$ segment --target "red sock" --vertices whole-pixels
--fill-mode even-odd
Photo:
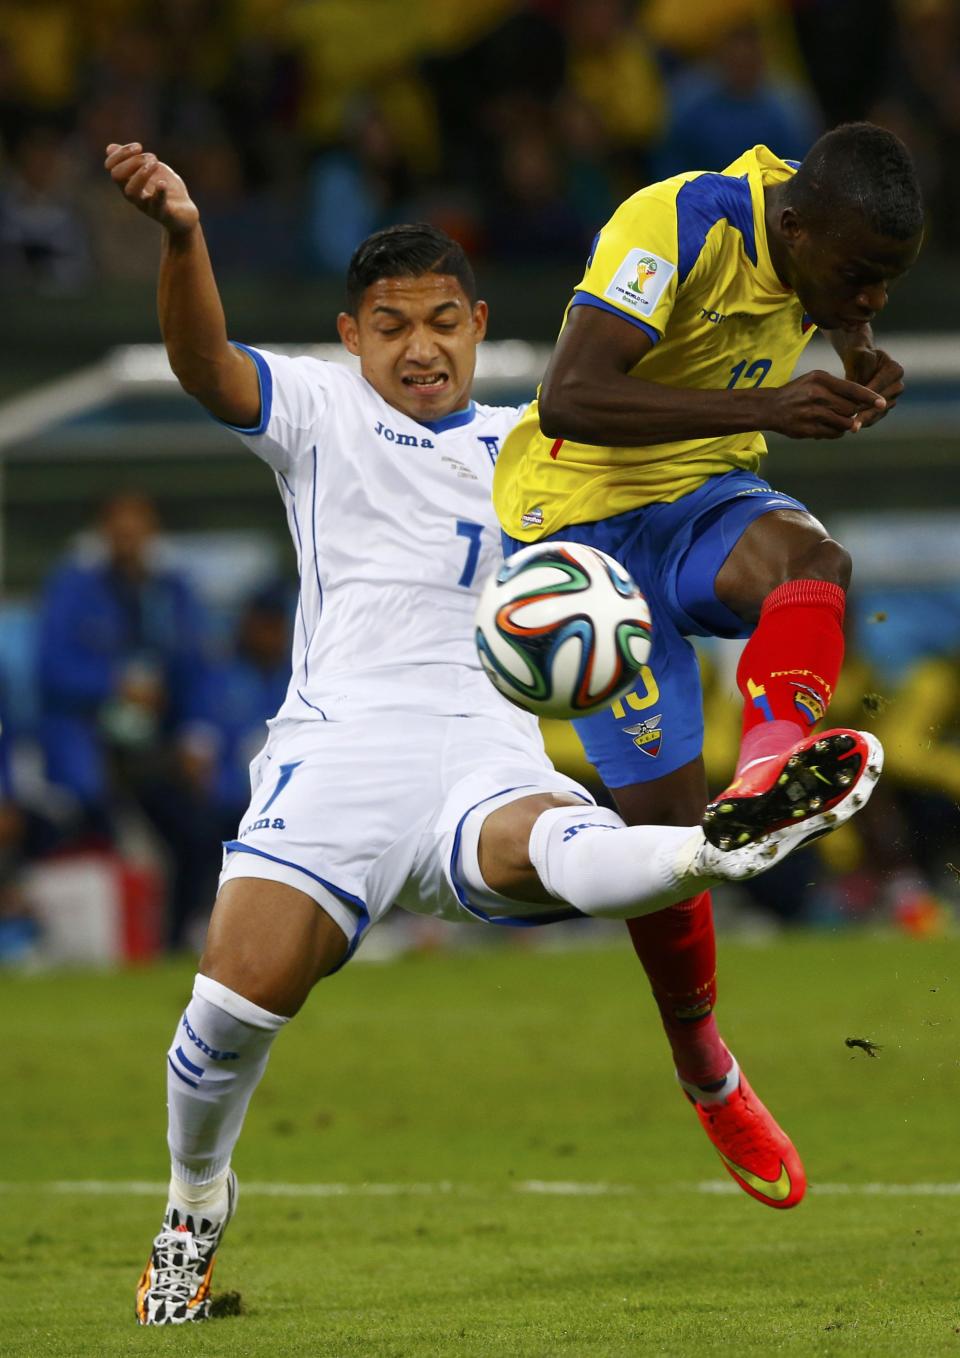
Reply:
[[[737,682],[745,704],[737,774],[750,760],[787,749],[809,733],[831,702],[844,655],[843,623],[846,597],[842,587],[830,582],[809,579],[788,581],[773,591],[764,601],[756,629],[744,648],[737,671]]]
[[[656,913],[626,921],[634,947],[647,974],[673,1054],[678,1076],[688,1083],[707,1086],[723,1079],[731,1067],[731,1058],[719,1035],[713,1012],[716,996],[716,951],[710,894],[706,893]]]

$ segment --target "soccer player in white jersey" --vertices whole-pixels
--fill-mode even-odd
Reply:
[[[518,412],[471,401],[476,349],[488,317],[462,249],[432,226],[400,227],[377,233],[357,249],[347,277],[348,304],[337,323],[345,348],[360,358],[360,372],[304,357],[293,359],[231,344],[195,206],[180,176],[135,144],[109,146],[105,166],[128,200],[164,228],[159,285],[160,324],[171,365],[183,387],[273,467],[298,555],[301,583],[290,690],[251,769],[252,800],[235,839],[226,845],[222,878],[193,992],[168,1051],[168,1138],[173,1170],[166,1213],[136,1293],[140,1324],[175,1324],[207,1318],[214,1254],[237,1201],[231,1154],[275,1036],[301,1006],[315,983],[344,964],[366,931],[394,905],[450,919],[526,926],[582,916],[629,918],[663,908],[723,879],[754,875],[811,836],[814,828],[775,830],[757,844],[726,853],[707,844],[700,827],[630,827],[548,763],[535,720],[501,699],[481,670],[472,639],[476,591],[500,557],[500,536],[490,500],[493,461]],[[797,1187],[783,1162],[755,1170],[786,1182],[785,1197]]]

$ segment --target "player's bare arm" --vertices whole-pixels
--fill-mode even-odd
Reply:
[[[670,387],[631,376],[632,369],[653,346],[649,336],[629,322],[598,308],[583,304],[572,309],[545,374],[540,397],[541,428],[546,436],[614,447],[626,447],[758,431],[772,431],[796,438],[838,438],[860,428],[862,411],[885,408],[884,396],[862,384],[819,371],[808,373],[779,388],[705,390]]]
[[[252,359],[228,343],[225,317],[199,219],[199,213],[182,178],[138,143],[108,145],[105,168],[127,201],[164,229],[158,285],[158,310],[162,334],[171,366],[182,387],[218,418],[243,428],[257,425],[260,411],[259,382]]]

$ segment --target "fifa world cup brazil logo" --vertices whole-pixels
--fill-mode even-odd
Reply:
[[[647,280],[656,274],[658,268],[657,259],[650,257],[643,257],[637,263],[637,273],[636,280],[629,283],[628,288],[642,296]]]

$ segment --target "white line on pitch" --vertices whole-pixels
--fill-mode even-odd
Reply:
[[[308,1183],[260,1182],[240,1180],[243,1195],[284,1198],[388,1197],[415,1196],[487,1196],[502,1191],[495,1186],[458,1184],[448,1181],[428,1183]],[[737,1194],[742,1190],[731,1180],[725,1179],[649,1187],[593,1181],[558,1181],[526,1180],[510,1185],[507,1191],[521,1194],[564,1197],[595,1197],[674,1193],[718,1195]],[[71,1196],[164,1196],[167,1188],[166,1182],[140,1181],[64,1180],[27,1183],[0,1182],[0,1193],[25,1192]],[[960,1196],[960,1183],[842,1183],[810,1184],[810,1194],[826,1196],[908,1197]]]

